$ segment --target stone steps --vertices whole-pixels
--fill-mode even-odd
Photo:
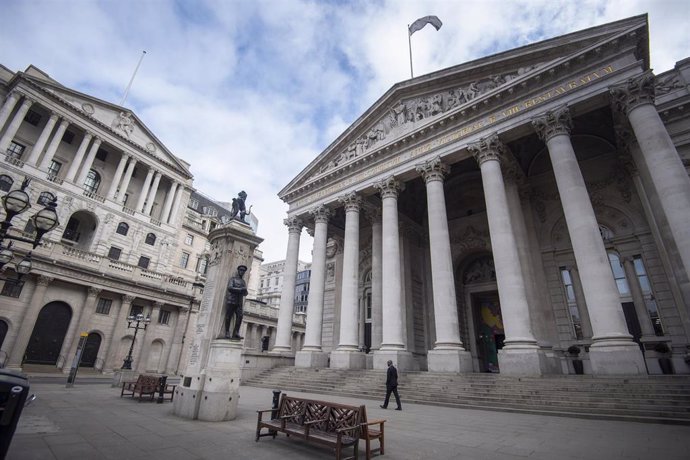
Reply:
[[[410,372],[400,374],[399,387],[404,403],[411,403],[488,410],[495,410],[607,419],[633,420],[651,422],[690,424],[690,377],[682,376],[603,377],[581,376],[508,377],[495,374],[445,374],[421,372]],[[376,400],[381,400],[385,394],[385,371],[372,370],[305,369],[286,367],[263,372],[242,384],[291,391],[330,394]]]

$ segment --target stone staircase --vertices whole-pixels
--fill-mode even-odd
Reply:
[[[399,375],[399,389],[403,405],[411,403],[473,409],[517,412],[548,415],[690,425],[690,376],[654,376],[596,377],[584,375],[528,377],[510,377],[497,374],[451,374],[424,372],[406,372]],[[266,371],[241,383],[248,386],[277,389],[287,392],[303,392],[327,394],[373,400],[380,403],[385,395],[385,370],[308,369],[291,367],[282,367]]]

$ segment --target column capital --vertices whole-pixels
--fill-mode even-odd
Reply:
[[[473,156],[481,168],[482,164],[487,161],[498,161],[500,162],[506,151],[506,147],[500,139],[498,135],[495,133],[487,137],[481,139],[477,142],[468,145],[467,149]]]
[[[99,136],[94,134],[93,136],[94,138],[94,145],[100,145],[102,143],[103,139]]]
[[[53,277],[42,275],[40,275],[37,280],[37,284],[40,286],[48,286],[54,279]]]
[[[127,294],[123,294],[125,295],[122,295],[122,300],[123,304],[131,304],[136,297],[132,295]]]
[[[26,94],[22,93],[20,93],[24,96],[24,100],[22,104],[22,105],[29,106],[35,103],[36,101],[34,98]]]
[[[327,223],[332,214],[331,210],[327,206],[323,205],[319,205],[309,210],[309,214],[313,216],[315,223]]]
[[[379,190],[382,199],[391,197],[397,199],[400,191],[404,190],[404,184],[396,180],[394,176],[390,176],[387,178],[377,182],[373,185],[375,189]]]
[[[640,75],[627,79],[624,83],[610,87],[610,92],[613,108],[627,114],[632,110],[638,106],[645,104],[654,104],[655,100],[655,86],[656,80],[652,71],[647,71]]]
[[[55,112],[51,110],[49,120],[53,120],[55,123],[59,117],[59,115]]]
[[[63,117],[61,122],[60,124],[65,126],[66,127],[71,124],[71,122],[68,118],[64,117]]]
[[[553,110],[547,111],[544,115],[532,119],[532,125],[538,136],[542,141],[546,142],[556,135],[565,135],[570,136],[572,128],[572,121],[569,109],[566,105],[564,105]]]
[[[87,296],[90,297],[95,297],[99,295],[102,290],[103,289],[93,287],[89,287],[88,290]]]
[[[153,305],[155,309],[156,308],[159,309],[164,306],[165,303],[161,301],[154,301]]]
[[[5,98],[6,101],[12,99],[17,100],[24,95],[24,94],[15,88],[13,88],[13,89],[9,91]]]
[[[355,192],[350,192],[337,198],[339,202],[344,205],[346,213],[349,212],[359,212],[362,202],[362,198]]]
[[[449,172],[449,167],[442,161],[440,157],[436,157],[426,162],[415,166],[416,171],[422,176],[426,183],[434,181],[439,181],[443,182],[444,178]]]
[[[288,228],[289,233],[301,233],[303,226],[303,222],[300,218],[296,217],[289,217],[284,219],[284,223]]]

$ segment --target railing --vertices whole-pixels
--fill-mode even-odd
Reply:
[[[58,176],[53,174],[49,174],[46,178],[51,182],[55,183],[58,185],[62,185],[63,183],[63,179],[59,178]]]
[[[63,246],[63,255],[83,260],[84,261],[96,263],[100,263],[103,257],[96,254],[84,251],[71,247]]]
[[[135,215],[135,210],[127,207],[128,206],[123,206],[122,209],[122,211],[130,215]]]
[[[111,268],[118,270],[127,272],[131,272],[133,271],[135,267],[129,264],[123,263],[115,260],[109,259],[108,265],[110,269]]]
[[[151,217],[150,222],[153,224],[160,227],[161,225],[161,221],[160,221],[156,219],[152,218]]]
[[[105,202],[105,197],[98,195],[97,193],[86,190],[83,190],[83,195],[96,201],[103,203]]]
[[[23,167],[25,163],[18,158],[15,157],[8,154],[5,157],[5,161],[19,168],[23,168]]]

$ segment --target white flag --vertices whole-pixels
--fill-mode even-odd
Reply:
[[[442,24],[441,20],[436,16],[426,16],[419,19],[410,25],[408,29],[409,35],[411,35],[415,32],[424,28],[428,24],[434,26],[437,31],[441,28]]]

